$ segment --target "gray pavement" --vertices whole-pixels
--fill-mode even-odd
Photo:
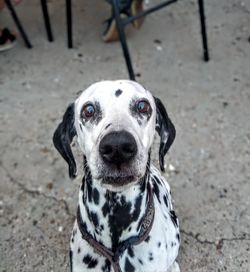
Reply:
[[[164,101],[177,130],[177,138],[167,157],[167,169],[166,176],[171,186],[182,231],[182,244],[178,260],[183,272],[219,271],[250,272],[250,184],[250,49],[250,1],[222,0],[205,1],[208,21],[208,34],[212,60],[206,64],[201,59],[201,48],[196,0],[182,1],[147,18],[140,32],[128,27],[129,44],[139,81]],[[63,0],[48,0],[55,39],[54,43],[47,43],[39,1],[26,0],[16,8],[34,46],[33,50],[27,50],[20,39],[14,50],[0,54],[0,132],[1,136],[0,187],[0,268],[0,272],[25,271],[68,271],[68,256],[69,238],[74,218],[82,172],[76,180],[72,181],[68,178],[66,165],[52,146],[51,137],[67,105],[74,100],[78,92],[94,82],[104,79],[128,78],[119,43],[105,44],[101,41],[102,21],[109,16],[108,6],[102,1],[73,1],[75,50],[66,49],[65,8]],[[14,27],[10,14],[6,11],[1,14],[0,24]],[[154,147],[153,162],[157,164],[157,138]],[[76,154],[80,157],[75,147]]]

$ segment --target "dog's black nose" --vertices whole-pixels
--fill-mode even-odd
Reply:
[[[100,143],[99,150],[100,154],[104,161],[108,162],[115,165],[119,166],[123,163],[127,163],[128,162],[134,158],[137,152],[137,146],[136,142],[134,138],[129,132],[123,131],[116,131],[108,134],[104,136]]]

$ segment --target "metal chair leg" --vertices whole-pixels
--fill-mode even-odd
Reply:
[[[202,40],[203,46],[203,53],[204,61],[209,61],[209,52],[207,40],[206,22],[205,21],[204,3],[203,0],[198,0],[199,8],[200,19],[201,27]]]
[[[48,41],[52,42],[54,40],[53,37],[51,27],[50,20],[48,12],[47,4],[47,0],[41,0],[41,2],[42,10],[45,24],[46,32],[47,30]]]
[[[112,0],[112,5],[114,12],[117,29],[119,34],[120,42],[122,47],[123,53],[126,63],[128,71],[129,77],[131,80],[135,80],[135,77],[133,69],[130,55],[129,50],[127,44],[126,37],[124,29],[124,25],[121,19],[119,9],[119,5],[118,0]]]
[[[73,48],[72,30],[72,13],[71,0],[66,0],[66,9],[67,25],[68,42],[68,48]]]
[[[17,27],[27,47],[28,48],[32,48],[32,46],[29,40],[27,35],[24,30],[20,21],[14,9],[10,0],[5,0],[6,5],[10,12]]]

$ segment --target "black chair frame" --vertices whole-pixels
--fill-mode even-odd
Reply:
[[[11,0],[5,0],[6,5],[10,12],[15,23],[26,46],[31,49],[32,47],[32,45],[28,37],[14,8],[11,2]],[[43,14],[46,31],[47,33],[48,41],[52,42],[54,40],[51,28],[50,20],[47,5],[47,0],[40,0],[41,2],[42,12]]]
[[[119,33],[119,36],[121,45],[126,63],[129,76],[130,80],[135,80],[135,75],[127,43],[125,32],[124,30],[126,25],[133,22],[135,20],[142,17],[154,12],[178,1],[179,0],[169,0],[143,11],[134,16],[130,16],[124,19],[120,16],[118,0],[112,0],[112,4],[114,12],[116,23],[117,29]],[[203,0],[198,0],[200,18],[201,28],[202,41],[203,47],[203,57],[205,62],[209,61],[209,53],[207,39],[207,35],[206,24],[205,19],[204,4]]]
[[[121,18],[119,10],[119,0],[112,0],[112,6],[114,13],[120,41],[128,72],[130,80],[135,80],[135,75],[127,43],[125,32],[125,26],[130,23],[139,18],[146,16],[151,13],[152,13],[172,4],[177,2],[179,0],[168,0],[161,3],[145,10],[134,16],[130,16],[126,18]],[[203,50],[203,58],[205,62],[209,61],[209,52],[207,38],[206,21],[205,17],[204,4],[204,0],[197,0],[198,2],[200,19]],[[73,49],[72,32],[72,19],[71,0],[66,0],[67,12],[67,17],[68,39],[68,47]]]
[[[111,4],[114,12],[115,19],[120,41],[128,72],[130,80],[135,80],[135,75],[130,54],[127,43],[125,32],[125,26],[131,23],[135,20],[157,11],[172,4],[177,2],[179,0],[168,0],[161,3],[145,10],[141,12],[134,16],[130,16],[126,18],[121,18],[119,10],[119,0],[112,0]],[[204,0],[197,0],[198,2],[200,19],[201,31],[203,50],[203,58],[205,62],[209,61],[209,52],[207,38],[206,21],[205,17],[204,4]],[[72,17],[72,9],[71,0],[65,0],[66,2],[67,33],[68,37],[68,48],[73,48],[73,44]],[[10,0],[5,0],[7,6],[10,11],[20,33],[25,43],[28,48],[32,48],[31,44],[12,5]],[[48,38],[49,41],[53,41],[53,37],[51,27],[48,11],[47,4],[47,0],[40,0],[42,8],[44,20]]]

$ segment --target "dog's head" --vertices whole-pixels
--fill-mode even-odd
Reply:
[[[161,170],[164,170],[164,157],[174,140],[175,136],[175,128],[168,116],[166,110],[161,102],[158,98],[153,97],[151,93],[135,82],[126,80],[121,80],[117,81],[104,81],[93,84],[81,94],[75,102],[68,107],[63,117],[63,121],[59,125],[55,132],[53,137],[54,145],[69,165],[69,177],[74,178],[77,172],[76,165],[70,146],[74,136],[77,136],[81,150],[86,158],[92,177],[104,186],[108,188],[121,188],[140,180],[145,174],[151,146],[154,138],[154,132],[157,131],[160,136],[159,161]]]

